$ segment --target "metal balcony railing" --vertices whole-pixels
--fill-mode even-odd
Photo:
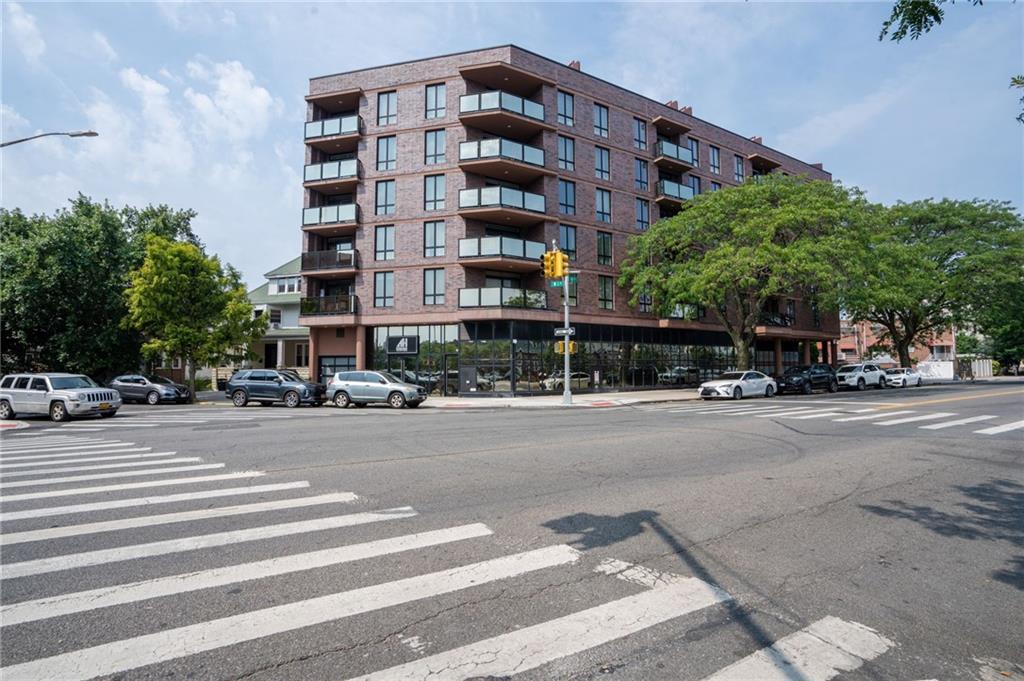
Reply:
[[[360,165],[357,159],[348,159],[350,160],[333,161],[305,166],[304,173],[304,181],[308,182],[313,181],[339,179],[358,178],[360,175]]]
[[[353,222],[358,221],[358,208],[356,204],[346,204],[342,205],[324,206],[312,208],[307,208],[303,210],[303,225],[327,224]]]
[[[694,160],[692,150],[688,147],[679,145],[663,140],[659,140],[656,145],[655,156],[662,156],[676,160],[689,165],[694,165]]]
[[[538,261],[545,252],[546,248],[544,243],[503,236],[459,239],[459,258],[492,257],[498,256],[534,260]]]
[[[491,287],[487,288],[464,288],[459,290],[459,307],[507,307],[537,309],[543,309],[547,307],[546,292],[519,288]]]
[[[542,167],[544,166],[544,150],[503,138],[497,138],[484,140],[464,142],[459,145],[459,161],[495,158],[503,158],[522,162]]]
[[[362,120],[360,116],[356,115],[345,116],[325,119],[305,123],[305,139],[359,133],[362,129]]]
[[[331,270],[337,269],[354,268],[358,267],[358,250],[327,250],[325,251],[313,251],[302,253],[301,266],[302,271]]]
[[[760,315],[759,323],[762,325],[776,327],[792,327],[795,322],[795,318],[787,314],[775,312],[765,312]]]
[[[465,189],[459,191],[459,208],[498,207],[521,209],[541,213],[545,213],[545,199],[543,195],[535,194],[507,187],[494,186],[475,189]]]
[[[300,315],[308,315],[354,314],[357,310],[358,304],[357,295],[339,295],[302,298],[300,302]]]
[[[541,121],[545,121],[545,113],[543,105],[503,91],[490,91],[482,93],[460,96],[460,114],[494,110],[504,110]]]
[[[680,200],[690,200],[694,198],[694,191],[691,186],[667,180],[660,180],[656,186],[656,195],[663,196]]]

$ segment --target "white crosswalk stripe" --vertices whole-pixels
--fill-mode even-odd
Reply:
[[[932,424],[921,426],[918,428],[929,430],[936,430],[989,420],[997,417],[993,415],[980,415],[978,416],[965,418],[948,421],[936,424]]]
[[[938,413],[934,413],[888,420],[884,421],[876,422],[872,425],[879,425],[883,426],[898,425],[928,420],[932,420],[954,416],[957,414],[953,413],[946,413],[940,412]]]
[[[1024,420],[980,430],[974,432],[979,434],[990,435],[999,434],[1016,430],[1024,429]]]
[[[56,473],[79,472],[85,471],[118,469],[180,463],[191,463],[204,461],[201,457],[177,457],[179,458],[162,459],[151,461],[138,461],[111,463],[103,463],[81,466],[77,465],[71,466],[64,465],[56,467],[30,470],[0,471],[0,479],[4,480],[15,477],[21,477]],[[46,462],[50,464],[59,464],[80,463],[77,461],[72,462]],[[164,455],[172,455],[177,452],[160,452]]]
[[[0,502],[6,503],[36,499],[84,495],[154,487],[187,484],[195,484],[258,477],[266,475],[261,471],[242,471],[230,473],[214,475],[177,478],[129,483],[57,490],[50,490],[12,495],[7,494],[0,496]]]
[[[837,422],[844,422],[853,421],[872,420],[878,418],[888,417],[900,415],[916,413],[912,410],[904,410],[902,411],[895,411],[876,413],[858,416],[847,417],[834,420]]]
[[[795,407],[797,408],[787,409],[783,411],[755,415],[755,418],[770,418],[802,413],[808,413],[815,410],[813,407]]]
[[[150,469],[139,471],[117,472],[109,473],[68,476],[38,480],[25,480],[10,482],[0,482],[0,490],[48,484],[76,483],[85,481],[154,475],[223,468],[225,463],[210,463],[166,468]]]
[[[822,418],[840,415],[840,412],[830,411],[825,411],[821,412],[816,412],[784,416],[784,418],[801,419],[811,419]]]
[[[100,449],[77,452],[71,451],[55,453],[30,454],[15,456],[6,456],[0,457],[0,469],[7,465],[1,462],[18,461],[38,461],[42,463],[48,463],[54,460],[78,460],[82,457],[88,457],[100,454],[122,454],[134,452],[145,452],[152,449],[149,447],[124,447],[126,448]]]
[[[28,446],[4,447],[0,452],[4,455],[14,454],[35,453],[66,451],[81,451],[92,450],[105,447],[109,448],[128,447],[135,443],[129,442],[121,442],[96,440],[86,444],[70,443],[63,443],[59,444],[51,443]]]
[[[17,463],[0,463],[0,471],[18,468],[29,468],[62,464],[125,460],[135,460],[147,458],[162,457],[175,454],[172,452],[150,452],[148,448],[136,448],[122,451],[132,451],[144,453],[103,455],[105,456],[68,457],[55,459],[51,457],[40,457],[33,461],[26,461],[25,458],[31,459],[36,457],[15,457],[11,459],[4,459],[4,461],[13,460]]]

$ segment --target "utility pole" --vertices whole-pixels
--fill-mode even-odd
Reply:
[[[544,253],[541,257],[541,262],[545,279],[551,280],[551,287],[561,286],[563,290],[563,315],[564,327],[555,330],[556,337],[563,338],[562,344],[563,360],[563,404],[572,405],[570,354],[573,348],[573,343],[570,339],[574,334],[574,330],[569,325],[569,300],[568,291],[571,275],[569,268],[568,254],[559,250],[557,240],[552,240],[552,250]]]
[[[563,405],[572,405],[571,379],[570,368],[570,356],[571,336],[566,336],[563,344],[564,350],[564,376]],[[565,268],[563,279],[563,290],[562,294],[564,313],[564,321],[563,328],[567,329],[571,328],[569,325],[569,298],[568,294],[570,274],[568,268]]]

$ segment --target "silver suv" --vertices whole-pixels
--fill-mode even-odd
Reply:
[[[354,403],[356,407],[363,407],[372,402],[385,402],[394,408],[410,407],[415,408],[427,399],[427,390],[422,386],[406,383],[388,372],[362,371],[337,372],[329,381],[327,387],[327,399],[340,408],[345,408]]]
[[[122,405],[122,399],[118,391],[100,387],[87,376],[63,373],[42,373],[38,374],[15,374],[4,376],[0,382],[0,419],[12,419],[19,413],[47,413],[52,421],[63,422],[74,416],[99,415],[103,417],[112,417]]]

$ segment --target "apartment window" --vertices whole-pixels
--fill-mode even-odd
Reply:
[[[425,91],[425,119],[443,118],[446,114],[446,85],[442,82],[441,84],[427,85]]]
[[[395,257],[395,229],[394,225],[384,225],[375,227],[375,236],[374,240],[375,252],[375,260],[380,261],[393,260]]]
[[[563,136],[558,136],[558,168],[573,171],[575,170],[575,144],[573,139]]]
[[[576,188],[575,183],[570,181],[559,179],[558,183],[559,197],[559,211],[564,214],[575,215],[576,211]]]
[[[269,311],[269,320],[271,324],[280,324],[282,319],[282,311],[279,309],[271,308]]]
[[[442,267],[435,269],[425,269],[424,273],[423,286],[423,305],[441,305],[445,304],[445,271]]]
[[[611,267],[613,258],[612,249],[612,240],[613,236],[611,233],[599,231],[597,234],[597,264]]]
[[[693,159],[693,163],[695,167],[699,167],[699,141],[695,139],[688,138],[689,147],[692,153]]]
[[[639,311],[648,313],[652,311],[653,303],[653,297],[649,294],[645,293],[638,296],[638,307]]]
[[[645,160],[637,158],[635,161],[635,188],[638,190],[647,191],[649,187],[648,172],[648,164]]]
[[[597,221],[611,223],[611,191],[599,188],[595,188],[595,214]]]
[[[376,169],[380,171],[396,170],[397,150],[396,136],[377,137],[377,156]]]
[[[645,120],[638,118],[633,118],[634,136],[634,146],[638,149],[647,149],[647,124]]]
[[[721,183],[713,181],[711,183],[711,190],[712,192],[719,191],[722,187]]]
[[[595,103],[593,112],[594,120],[594,134],[600,137],[607,138],[609,135],[609,108],[603,105]]]
[[[425,131],[425,165],[432,165],[445,163],[446,159],[445,152],[446,140],[445,129]]]
[[[557,96],[557,122],[569,126],[574,126],[574,95],[562,91],[558,91]]]
[[[744,180],[744,160],[742,156],[736,155],[734,157],[734,180],[738,183],[742,183]]]
[[[720,174],[720,149],[711,145],[709,148],[709,163],[711,172],[715,174]]]
[[[444,220],[438,221],[429,221],[424,223],[424,257],[439,257],[445,255],[445,245],[446,225]]]
[[[377,125],[383,126],[397,123],[397,91],[391,91],[389,92],[382,92],[378,94],[377,103]]]
[[[690,175],[689,178],[689,183],[694,192],[695,195],[701,193],[701,181],[699,177]]]
[[[376,272],[374,275],[374,307],[394,307],[394,272],[388,271],[386,272]]]
[[[635,198],[636,210],[636,221],[635,225],[638,230],[644,231],[648,229],[650,225],[650,208],[649,203],[646,199]]]
[[[609,276],[599,276],[598,279],[599,286],[598,297],[599,308],[611,310],[614,309],[614,285],[613,278]]]
[[[568,303],[570,307],[575,307],[578,303],[578,284],[577,280],[570,276],[567,293],[568,297]]]
[[[796,315],[796,301],[792,299],[788,299],[786,303],[786,313],[791,319],[795,319]]]
[[[610,151],[602,147],[595,147],[595,176],[599,179],[610,180]]]
[[[299,283],[300,277],[284,277],[275,279],[276,287],[276,293],[278,294],[293,293],[299,290]]]
[[[375,214],[380,215],[389,215],[395,213],[396,190],[396,180],[376,181],[375,190]]]
[[[424,209],[429,211],[434,210],[440,210],[445,208],[445,175],[431,175],[424,178]]]
[[[577,256],[576,235],[576,227],[568,225],[560,224],[559,229],[559,248],[569,255],[570,260],[576,260]]]

